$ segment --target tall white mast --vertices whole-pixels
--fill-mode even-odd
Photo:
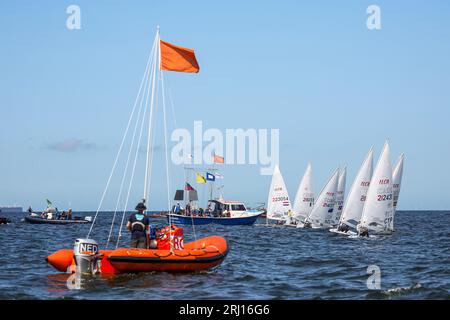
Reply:
[[[152,160],[151,162],[152,154],[152,148],[153,128],[152,128],[154,108],[155,95],[156,71],[158,67],[158,58],[161,56],[157,53],[160,49],[159,26],[157,26],[157,30],[155,38],[156,48],[154,54],[153,60],[156,65],[155,66],[154,71],[152,75],[152,88],[150,106],[149,119],[148,130],[147,145],[146,164],[145,169],[144,190],[143,200],[148,200],[149,194],[149,182],[151,178],[151,172]]]

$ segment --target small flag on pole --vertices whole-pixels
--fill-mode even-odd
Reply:
[[[191,191],[195,190],[190,184],[186,182],[185,189],[187,191]]]
[[[204,176],[199,173],[196,173],[196,182],[200,184],[205,184],[206,182],[206,180]]]
[[[216,179],[222,179],[225,177],[223,175],[219,173],[216,173],[214,174]]]
[[[219,163],[223,164],[224,162],[224,157],[216,155],[214,155],[214,163]]]
[[[160,40],[161,66],[161,70],[174,71],[178,72],[199,73],[199,66],[193,49],[186,48],[179,46]]]
[[[206,174],[206,180],[211,181],[215,181],[215,175],[208,172]]]

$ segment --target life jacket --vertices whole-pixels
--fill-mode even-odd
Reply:
[[[139,231],[144,232],[146,228],[146,224],[144,222],[145,215],[138,213],[136,214],[134,214],[134,219],[132,216],[131,230],[132,232],[137,231]],[[134,221],[132,220],[136,220]]]

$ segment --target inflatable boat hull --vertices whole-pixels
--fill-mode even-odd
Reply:
[[[46,219],[39,217],[26,216],[24,219],[26,222],[34,224],[87,224],[92,222],[83,219],[73,220],[66,220],[50,219]]]
[[[207,270],[218,266],[225,258],[228,252],[227,242],[224,238],[215,236],[205,238],[186,244],[182,250],[164,250],[121,248],[114,250],[100,250],[102,256],[100,264],[102,273],[127,273],[150,272],[156,271],[177,273]],[[75,272],[76,268],[72,249],[62,249],[47,257],[46,261],[59,271],[64,272]]]

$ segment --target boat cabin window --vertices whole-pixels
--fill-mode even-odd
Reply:
[[[232,205],[231,206],[233,211],[246,211],[246,209],[244,205],[242,204],[234,204]]]

